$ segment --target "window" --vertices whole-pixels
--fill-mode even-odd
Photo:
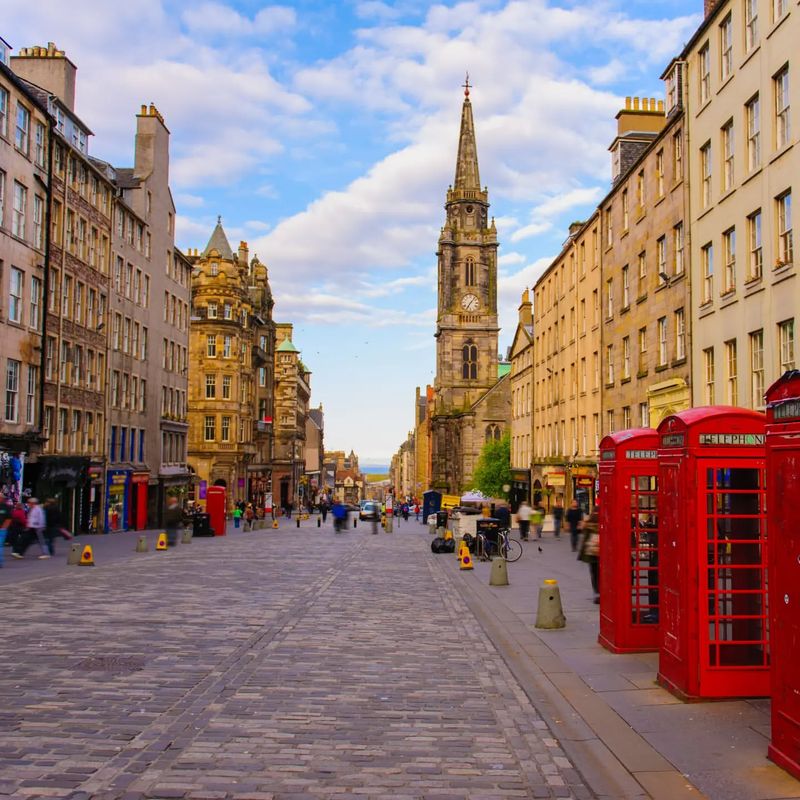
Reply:
[[[43,249],[43,229],[44,207],[44,199],[38,195],[34,195],[33,202],[33,246],[38,249]]]
[[[64,438],[67,428],[67,410],[62,408],[58,409],[58,418],[57,439],[56,444],[57,450],[62,451],[64,444]]]
[[[775,102],[776,148],[779,149],[789,144],[791,135],[790,126],[789,69],[787,64],[783,69],[778,72],[773,79]]]
[[[707,42],[699,52],[699,87],[700,103],[703,104],[710,99],[710,77],[711,65],[709,45]]]
[[[232,337],[229,335],[225,335],[223,338],[223,358],[232,358]]]
[[[647,402],[640,402],[639,405],[639,423],[641,427],[649,427],[649,407]]]
[[[793,262],[792,218],[791,199],[791,191],[788,191],[776,198],[777,214],[778,252],[778,258],[776,262],[776,266],[782,266]]]
[[[647,370],[647,327],[639,328],[638,334],[639,354],[638,372],[641,374],[646,374]]]
[[[259,367],[258,374],[258,385],[261,387],[266,387],[267,372],[265,367]]]
[[[673,169],[673,178],[675,183],[678,183],[683,177],[683,160],[682,155],[683,151],[682,138],[682,134],[680,130],[673,134],[672,141]]]
[[[582,394],[585,394],[587,390],[587,365],[586,358],[582,356],[580,363],[580,390]]]
[[[720,25],[720,55],[721,59],[720,66],[720,76],[722,81],[725,81],[731,74],[733,70],[733,40],[732,19],[730,13]]]
[[[787,0],[772,0],[773,14],[773,21],[776,21],[780,19],[786,11],[787,7]]]
[[[34,425],[36,417],[36,392],[38,384],[38,374],[39,370],[38,366],[28,365],[28,375],[26,397],[26,402],[25,423],[29,425]]]
[[[666,237],[663,236],[658,239],[656,244],[657,260],[657,271],[659,282],[659,284],[664,284],[668,278],[666,261],[667,257],[666,252]]]
[[[703,349],[704,379],[704,401],[706,405],[715,405],[715,400],[714,375],[715,370],[714,357],[714,348]]]
[[[232,305],[226,302],[223,306],[223,319],[227,320],[231,320],[233,318]]]
[[[622,212],[622,228],[624,232],[629,229],[629,205],[628,190],[624,189],[621,196]]]
[[[112,346],[114,350],[120,350],[121,338],[122,316],[118,313],[113,314],[112,331]]]
[[[52,380],[54,375],[54,363],[56,348],[56,338],[48,335],[46,347],[45,376],[47,380]]]
[[[214,319],[218,317],[218,304],[215,302],[209,302],[207,306],[207,318]]]
[[[5,421],[10,422],[18,422],[19,414],[19,379],[21,366],[21,362],[10,358],[7,360],[6,381]]]
[[[762,408],[764,404],[764,379],[763,336],[763,330],[758,330],[749,334],[750,352],[751,390],[751,404],[754,409]]]
[[[221,440],[224,442],[228,442],[230,438],[230,430],[231,416],[221,416]]]
[[[622,360],[622,379],[626,379],[630,378],[630,340],[628,336],[622,338],[623,349]]]
[[[721,129],[721,139],[723,158],[722,190],[725,192],[733,188],[734,180],[734,146],[733,121],[729,120]]]
[[[644,170],[640,170],[637,175],[637,180],[636,184],[637,192],[637,216],[641,216],[644,212],[645,200],[646,200],[645,193],[645,175]]]
[[[606,283],[606,317],[610,319],[613,315],[614,308],[613,301],[613,279],[608,279]]]
[[[608,206],[605,211],[606,215],[606,246],[609,247],[613,244],[613,226],[611,213],[612,211],[612,207]]]
[[[0,227],[2,227],[4,222],[5,189],[6,173],[0,168]]]
[[[738,405],[738,379],[737,356],[737,341],[734,339],[729,341],[725,342],[726,362],[726,403],[733,406]]]
[[[230,375],[224,375],[222,381],[222,399],[231,399],[231,383],[232,379]]]
[[[133,299],[136,304],[141,304],[141,282],[142,274],[141,270],[137,269],[134,276],[133,287]]]
[[[212,358],[216,358],[217,354],[216,347],[216,335],[207,335],[207,357]]]
[[[646,292],[647,263],[646,258],[646,254],[643,250],[638,257],[638,263],[639,297],[645,296]]]
[[[15,147],[27,156],[30,151],[30,111],[18,102],[17,107],[15,138]]]
[[[213,277],[218,276],[219,266],[218,262],[214,261],[212,261],[210,265],[210,275]]]
[[[140,359],[144,361],[147,359],[148,332],[147,327],[142,326],[141,345],[141,350]]]
[[[622,409],[622,430],[629,430],[632,426],[632,419],[631,410],[630,406],[624,406]]]
[[[60,382],[63,384],[67,383],[67,371],[69,367],[68,357],[69,353],[69,346],[67,342],[63,340],[61,341],[60,360]]]
[[[794,318],[779,323],[778,327],[779,331],[779,343],[780,365],[781,374],[787,371],[795,369],[794,338]]]
[[[627,265],[622,268],[622,308],[624,309],[628,308],[630,304],[629,287],[629,268]]]
[[[711,302],[713,295],[713,244],[709,243],[701,248],[701,254],[702,274],[703,278],[701,303],[706,303]]]
[[[117,256],[115,263],[114,274],[114,283],[117,293],[122,293],[123,269],[123,260],[121,257]]]
[[[465,261],[465,286],[472,286],[476,285],[475,280],[475,262],[473,257],[468,256]]]
[[[759,0],[745,0],[745,49],[749,52],[755,45],[758,39],[758,4]]]
[[[25,239],[25,228],[27,201],[27,188],[15,180],[13,191],[12,228],[12,235],[21,239]]]
[[[761,215],[760,209],[748,216],[748,240],[749,250],[748,279],[752,280],[760,278],[762,274],[763,259],[762,244]]]
[[[613,410],[609,410],[606,412],[607,422],[607,433],[610,434],[614,432],[615,419]]]
[[[685,313],[683,308],[675,310],[676,353],[675,354],[676,360],[683,360],[686,356],[686,340]]]
[[[759,95],[757,94],[745,105],[745,111],[747,131],[747,147],[748,169],[751,173],[761,165],[760,141],[760,108]]]
[[[708,142],[700,148],[701,184],[701,208],[707,208],[711,203],[711,178],[712,174],[711,151],[711,144]]]
[[[468,342],[462,349],[462,379],[468,380],[473,379],[477,379],[477,346]]]
[[[85,290],[85,286],[83,283],[77,282],[75,287],[74,308],[74,321],[80,324],[83,324],[83,303]]]
[[[9,321],[21,324],[23,312],[23,299],[24,273],[15,267],[11,267],[10,272],[10,289],[9,312]]]
[[[685,268],[684,259],[684,234],[683,223],[681,222],[673,227],[673,260],[674,274],[677,275],[683,274]]]
[[[665,316],[658,319],[657,325],[659,349],[658,352],[658,365],[663,366],[667,364],[668,358],[667,327],[667,321]]]
[[[37,121],[34,127],[35,134],[34,137],[34,158],[36,165],[45,169],[45,135],[46,137],[45,127],[42,123]]]
[[[656,154],[655,172],[656,182],[656,193],[659,198],[663,197],[665,192],[664,187],[664,153],[662,148]]]
[[[9,92],[4,88],[0,86],[0,134],[5,138],[8,134],[8,121],[9,99]]]
[[[731,228],[723,233],[724,278],[723,281],[723,294],[734,291],[736,286],[736,235],[735,228]]]
[[[216,396],[216,376],[213,374],[207,374],[205,377],[205,395],[206,399],[214,399]]]
[[[31,277],[30,302],[30,307],[29,322],[30,326],[36,330],[40,328],[41,316],[42,282],[38,277]]]
[[[216,421],[214,416],[206,415],[204,418],[204,441],[214,441],[216,437]]]
[[[607,384],[614,384],[614,372],[613,349],[613,345],[607,345],[606,350],[607,373],[606,380]]]

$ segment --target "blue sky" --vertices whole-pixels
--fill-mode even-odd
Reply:
[[[178,211],[178,240],[181,247],[204,247],[219,213],[233,246],[243,238],[269,267],[278,320],[295,323],[295,341],[312,373],[313,402],[325,406],[327,448],[356,450],[365,462],[386,462],[413,425],[414,388],[434,381],[435,251],[446,188],[453,178],[464,73],[470,71],[482,182],[488,186],[500,237],[501,351],[511,343],[520,295],[558,252],[570,221],[585,217],[608,188],[614,117],[626,95],[664,96],[658,75],[701,21],[702,0],[492,0],[457,3],[367,0],[270,4],[255,0],[229,1],[142,0],[125,4],[96,0],[5,0],[0,33],[15,48],[54,41],[78,65],[77,111],[95,133],[90,152],[121,166],[131,164],[135,114],[141,103],[155,102],[172,133],[171,180]]]

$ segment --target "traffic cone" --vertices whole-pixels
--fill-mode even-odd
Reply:
[[[275,529],[279,528],[279,524],[276,518],[272,523],[272,528]]]
[[[468,548],[465,547],[462,555],[459,560],[459,569],[463,571],[464,570],[472,570],[474,567],[472,557],[470,553]]]
[[[80,561],[77,563],[81,566],[94,566],[95,564],[93,558],[92,547],[89,545],[85,545],[82,552]]]
[[[166,550],[168,549],[167,542],[167,538],[166,533],[163,532],[159,534],[156,546],[156,551]]]
[[[443,538],[447,541],[453,538],[453,536],[452,531],[448,530],[445,530]]]
[[[465,550],[469,554],[469,550],[465,542],[462,538],[459,542],[455,552],[458,560],[460,561],[463,555]]]
[[[139,553],[148,552],[148,546],[146,536],[142,535],[138,537],[136,548],[135,547],[135,552]]]

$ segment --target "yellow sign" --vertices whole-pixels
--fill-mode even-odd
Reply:
[[[456,507],[460,505],[460,497],[457,495],[442,495],[441,508],[444,509],[451,509]]]

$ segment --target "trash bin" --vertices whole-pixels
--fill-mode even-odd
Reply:
[[[206,513],[200,513],[193,516],[192,526],[193,536],[214,536],[214,532],[210,523],[210,514]]]
[[[448,522],[448,515],[447,511],[437,511],[436,514],[436,527],[439,528],[446,529]]]

